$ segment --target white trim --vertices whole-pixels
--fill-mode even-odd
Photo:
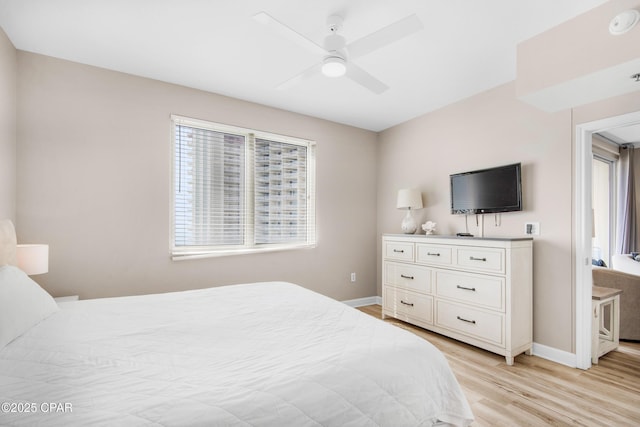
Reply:
[[[532,353],[534,356],[571,367],[576,368],[576,354],[568,352],[534,342],[532,345]],[[350,300],[342,301],[346,305],[356,308],[371,305],[382,305],[382,298],[379,296],[373,296],[371,297],[367,297]]]
[[[218,250],[189,251],[181,252],[173,252],[171,258],[174,261],[191,260],[196,259],[211,258],[227,256],[251,254],[274,252],[294,250],[305,249],[313,249],[317,247],[317,244],[311,244],[272,245],[272,246],[265,245],[262,247],[250,247],[234,249]]]
[[[79,300],[79,296],[77,295],[71,295],[69,296],[55,297],[54,300],[56,303],[60,303],[73,301],[77,301]]]
[[[311,140],[266,132],[171,114],[171,206],[170,254],[173,261],[258,253],[297,249],[315,248],[317,244],[316,204],[316,179],[315,175],[316,143]],[[176,246],[176,172],[176,126],[185,126],[244,137],[245,168],[239,185],[243,187],[244,199],[240,198],[240,210],[244,216],[244,228],[239,231],[238,240],[242,240],[242,244],[230,245],[222,244],[207,246],[184,245],[186,246]],[[256,222],[255,195],[256,182],[255,171],[256,141],[259,138],[266,141],[303,147],[306,151],[306,240],[281,243],[262,244],[256,243],[255,233],[257,226]],[[299,208],[295,218],[301,216]]]
[[[532,354],[537,357],[538,357],[574,368],[576,367],[576,354],[568,352],[534,342],[532,345]],[[346,305],[356,308],[371,305],[382,305],[382,298],[379,296],[373,296],[371,297],[367,297],[350,300],[342,301]]]
[[[174,114],[171,114],[171,120],[177,124],[201,128],[225,133],[238,134],[254,134],[256,138],[264,139],[291,144],[303,146],[315,145],[315,141],[303,138],[286,135],[276,134],[264,131],[237,126],[224,124],[211,121],[187,117]]]
[[[343,301],[342,302],[347,305],[355,308],[364,306],[373,305],[382,305],[382,298],[379,296],[370,296],[372,297],[367,297],[349,300]]]
[[[591,365],[591,300],[592,294],[591,261],[591,190],[592,134],[609,129],[640,123],[640,111],[581,124],[576,126],[575,169],[575,236],[574,240],[575,250],[575,351],[575,366],[581,369],[589,369]]]
[[[591,196],[591,182],[592,156],[591,137],[592,133],[582,126],[577,126],[576,130],[575,205],[575,308],[575,367],[582,369],[589,369],[591,365],[591,319],[590,315],[592,294],[591,293],[592,282],[591,275],[591,249],[592,243],[591,234],[591,209],[592,205]],[[589,310],[585,310],[585,306],[588,302]]]
[[[532,348],[533,355],[553,362],[565,365],[571,367],[576,368],[576,355],[572,353],[556,349],[557,348],[550,347],[534,342]]]

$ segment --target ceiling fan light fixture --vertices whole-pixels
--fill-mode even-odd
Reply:
[[[322,67],[322,72],[325,76],[330,77],[338,77],[343,76],[346,72],[346,62],[343,57],[335,56],[329,56],[324,59]]]

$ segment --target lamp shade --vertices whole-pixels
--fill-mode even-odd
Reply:
[[[48,262],[49,246],[45,244],[18,244],[16,254],[17,267],[23,271],[28,275],[33,275],[48,273]]]
[[[418,189],[402,189],[398,191],[397,202],[397,209],[419,209],[423,208],[422,198],[421,193]]]

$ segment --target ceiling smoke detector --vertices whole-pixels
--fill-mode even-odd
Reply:
[[[631,30],[640,20],[640,12],[637,10],[631,9],[620,13],[613,18],[610,22],[609,27],[609,32],[613,35],[620,35],[625,33]]]

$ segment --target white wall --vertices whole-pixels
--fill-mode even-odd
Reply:
[[[10,219],[15,221],[16,213],[16,94],[16,71],[17,67],[16,50],[2,29],[0,27],[0,219]]]
[[[376,194],[374,183],[377,149],[375,133],[196,90],[25,52],[18,52],[18,131],[18,235],[23,242],[44,242],[50,244],[50,272],[36,279],[54,295],[78,294],[83,298],[162,292],[255,281],[278,280],[291,281],[340,300],[372,296],[376,294],[375,257]],[[317,144],[317,201],[318,247],[313,249],[174,262],[169,258],[170,208],[170,117],[171,113],[315,140]],[[354,284],[349,282],[350,272],[357,272],[358,281]]]

